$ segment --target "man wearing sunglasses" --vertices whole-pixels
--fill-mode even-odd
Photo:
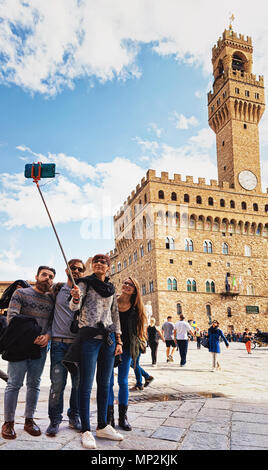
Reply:
[[[72,282],[68,271],[66,268],[67,282],[64,284],[54,286],[55,302],[54,316],[52,326],[52,341],[50,353],[51,361],[50,375],[51,385],[49,398],[48,411],[50,422],[46,432],[47,436],[51,437],[55,437],[59,430],[59,426],[63,417],[64,395],[64,390],[66,385],[68,372],[62,363],[63,358],[73,342],[76,335],[70,332],[70,327],[73,320],[74,312],[70,310],[69,305]],[[78,407],[78,376],[71,374],[72,386],[67,414],[69,419],[69,426],[74,429],[79,430],[81,429]],[[85,264],[79,259],[71,259],[68,263],[73,277],[75,281],[82,277],[85,271]]]

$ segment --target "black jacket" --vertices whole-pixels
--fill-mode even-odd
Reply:
[[[7,361],[14,362],[30,359],[38,359],[41,357],[40,346],[35,344],[34,341],[41,333],[41,328],[38,324],[35,318],[20,314],[12,318],[0,339],[0,354],[2,354],[2,359]]]

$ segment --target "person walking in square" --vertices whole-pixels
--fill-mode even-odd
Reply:
[[[252,354],[251,349],[251,345],[252,333],[248,331],[250,330],[247,328],[245,328],[245,330],[243,334],[243,341],[245,344],[246,349],[248,353],[248,354]]]
[[[162,328],[162,332],[164,336],[166,344],[166,361],[169,362],[174,362],[174,361],[173,357],[176,346],[174,339],[174,324],[172,321],[172,316],[168,316],[166,322],[163,323]],[[171,347],[171,351],[170,353],[170,349]]]
[[[157,361],[157,353],[159,342],[160,337],[162,339],[161,340],[165,342],[165,339],[161,332],[159,328],[155,326],[156,322],[155,318],[151,316],[150,320],[150,324],[147,328],[147,333],[148,343],[151,350],[152,365],[156,367]]]
[[[188,348],[188,332],[193,336],[194,334],[189,323],[184,320],[184,318],[183,314],[180,314],[179,318],[181,319],[175,324],[174,333],[174,337],[176,340],[179,348],[180,358],[180,366],[183,367],[186,365],[186,361]]]
[[[229,344],[224,334],[220,328],[219,327],[219,323],[216,319],[212,322],[212,326],[208,329],[209,348],[209,352],[213,353],[212,354],[212,373],[216,370],[220,370],[222,368],[221,367],[218,361],[218,354],[220,354],[220,339],[221,337],[228,349],[229,345]]]

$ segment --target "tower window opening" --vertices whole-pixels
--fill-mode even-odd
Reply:
[[[158,193],[159,200],[160,199],[164,199],[164,191],[160,190]]]
[[[247,129],[247,124],[244,123],[244,129]]]
[[[238,94],[239,94],[239,88],[235,88],[235,93]]]
[[[190,199],[188,194],[184,194],[184,202],[189,202]]]
[[[244,71],[244,67],[243,60],[236,54],[234,54],[233,57],[232,64],[232,68],[233,70],[237,70],[242,72]]]
[[[245,90],[245,96],[248,97],[250,96],[250,92],[247,90]]]
[[[226,200],[222,199],[220,201],[220,207],[225,207],[225,201]]]
[[[255,99],[259,99],[260,98],[259,93],[255,93]]]
[[[224,140],[223,142],[222,140],[222,146],[226,145],[225,144]]]

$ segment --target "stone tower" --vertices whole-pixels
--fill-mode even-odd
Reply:
[[[225,30],[222,36],[212,50],[212,59],[214,80],[213,91],[208,93],[208,107],[209,125],[216,134],[218,174],[219,185],[227,181],[236,191],[248,193],[262,193],[261,182],[259,147],[259,133],[258,126],[265,108],[264,97],[264,84],[262,75],[258,80],[252,72],[253,52],[252,41],[249,36],[245,39],[243,35],[237,36],[230,25],[229,30]]]

